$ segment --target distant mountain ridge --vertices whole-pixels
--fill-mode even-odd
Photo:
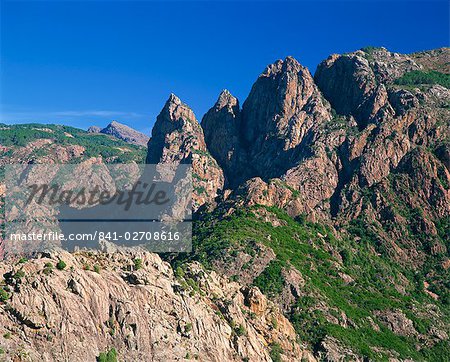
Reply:
[[[116,121],[113,121],[103,129],[97,126],[92,126],[88,128],[88,133],[101,133],[113,136],[122,140],[128,143],[137,145],[146,146],[149,140],[148,136],[126,125],[120,123]]]

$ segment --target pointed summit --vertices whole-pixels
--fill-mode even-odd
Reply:
[[[228,182],[232,181],[230,175],[237,172],[236,163],[237,151],[239,147],[239,135],[240,109],[238,100],[227,90],[223,90],[220,94],[215,104],[204,116],[201,124],[204,131],[205,139],[208,149],[224,171],[225,175],[228,175]]]
[[[307,69],[301,65],[293,56],[287,56],[283,62],[285,66],[299,67]]]
[[[304,67],[293,57],[286,57],[285,60],[278,60],[274,63],[267,66],[265,70],[258,78],[253,86],[247,99],[243,105],[241,117],[241,134],[245,146],[249,151],[249,155],[258,169],[257,175],[270,178],[283,173],[290,165],[292,152],[302,141],[307,133],[313,128],[323,123],[331,118],[330,109],[328,103],[324,101],[308,69]]]
[[[167,99],[166,104],[182,104],[182,103],[179,97],[177,96],[173,93],[172,92],[169,96],[168,101]]]
[[[226,89],[224,89],[220,94],[213,108],[217,110],[218,111],[225,107],[231,108],[235,108],[237,106],[239,109],[239,103],[237,99]]]
[[[194,188],[203,192],[195,192],[193,197],[194,205],[194,209],[207,202],[211,202],[217,196],[217,191],[223,187],[223,173],[216,161],[207,151],[206,145],[202,128],[195,117],[193,111],[176,96],[172,93],[158,116],[152,131],[152,137],[148,144],[147,164],[170,164],[191,163],[193,173],[199,177],[193,180]]]
[[[152,134],[153,136],[153,132],[157,127],[157,123],[163,124],[166,122],[179,122],[183,123],[189,121],[191,121],[198,124],[195,115],[190,107],[186,104],[182,102],[180,98],[173,93],[171,93],[164,106],[157,118]],[[174,127],[183,127],[181,124]]]

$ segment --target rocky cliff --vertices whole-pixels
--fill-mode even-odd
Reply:
[[[194,191],[193,196],[193,206],[195,211],[200,206],[206,203],[213,203],[218,191],[223,188],[224,179],[222,170],[207,149],[203,131],[192,110],[176,96],[172,93],[158,116],[152,132],[152,137],[148,144],[148,148],[147,163],[154,164],[162,163],[171,164],[187,163],[192,164],[193,182]]]

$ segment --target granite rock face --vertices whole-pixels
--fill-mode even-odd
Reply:
[[[415,340],[419,346],[434,340],[448,340],[445,322],[426,330],[414,320],[419,315],[413,302],[411,314],[386,304],[370,312],[365,327],[354,322],[352,317],[328,303],[328,296],[307,289],[312,284],[307,274],[288,264],[278,270],[284,283],[270,301],[252,283],[277,260],[279,250],[267,246],[269,224],[275,229],[288,221],[270,211],[270,207],[281,208],[301,222],[316,221],[328,226],[326,234],[316,229],[308,241],[298,234],[298,241],[308,243],[312,249],[321,248],[333,257],[327,267],[336,271],[331,277],[342,281],[342,289],[361,283],[360,275],[346,265],[339,241],[352,237],[351,245],[366,246],[369,255],[391,262],[411,274],[435,262],[417,291],[439,301],[437,290],[446,287],[440,273],[449,268],[446,222],[450,215],[450,90],[442,85],[430,83],[401,85],[396,79],[411,71],[448,71],[449,48],[406,55],[389,52],[383,48],[367,48],[349,54],[331,56],[320,64],[314,77],[292,57],[272,63],[258,78],[241,110],[238,100],[225,90],[199,124],[192,110],[175,95],[171,95],[157,118],[148,147],[147,162],[172,165],[192,164],[195,215],[209,233],[220,220],[249,207],[257,210],[257,220],[263,220],[268,226],[253,240],[251,225],[229,224],[245,231],[240,250],[232,250],[236,240],[229,241],[229,254],[216,252],[215,245],[206,245],[214,258],[210,265],[222,276],[204,270],[197,262],[187,264],[175,278],[171,268],[154,254],[127,255],[122,253],[99,254],[49,255],[34,259],[22,265],[26,276],[17,281],[7,278],[12,298],[0,306],[0,324],[12,337],[8,343],[12,357],[25,347],[33,358],[64,360],[68,356],[80,356],[80,360],[89,360],[111,347],[136,360],[151,356],[155,361],[200,356],[205,360],[270,360],[270,344],[276,343],[282,346],[284,361],[315,359],[296,342],[292,325],[282,316],[294,312],[300,297],[313,298],[312,306],[329,322],[347,330],[371,328],[376,332],[386,328],[396,335]],[[55,153],[55,161],[68,162],[88,151],[82,146],[53,144],[50,139],[38,139],[14,150],[9,159],[1,158],[2,162],[37,162],[50,160]],[[327,361],[364,360],[353,349],[334,337],[326,336],[316,346],[316,356]],[[398,273],[394,282],[398,300],[415,291],[414,281]],[[44,272],[46,262],[56,263],[61,257],[69,263],[65,271]],[[51,150],[52,157],[30,158],[31,152],[45,148]],[[20,266],[13,262],[1,264],[1,273],[16,272]],[[144,270],[133,269],[134,257],[143,258]],[[378,280],[367,289],[383,287],[389,280]],[[100,273],[87,270],[86,265],[99,265]],[[424,307],[430,313],[441,308],[436,304]],[[0,145],[0,151],[7,155],[13,148]],[[89,337],[92,349],[80,348]],[[228,229],[224,228],[221,241],[228,241]],[[214,214],[202,213],[207,208],[216,210]],[[432,321],[443,319],[437,311]],[[223,275],[241,283],[225,281]],[[332,244],[331,232],[336,235],[336,243]]]
[[[246,162],[247,156],[241,145],[240,138],[241,112],[239,102],[227,89],[221,92],[216,103],[204,116],[201,123],[204,133],[206,143],[211,154],[217,161],[220,166],[223,170],[226,177],[226,182],[232,187],[237,186],[237,181],[235,175],[243,171],[241,168]]]
[[[253,361],[271,361],[269,344],[276,343],[283,347],[283,359],[291,361],[301,361],[303,356],[312,356],[297,344],[294,328],[273,303],[269,301],[257,288],[242,288],[238,283],[232,283],[212,272],[206,272],[200,265],[195,263],[185,266],[185,277],[175,276],[170,266],[154,253],[136,252],[115,251],[108,254],[98,253],[72,253],[60,252],[43,255],[20,266],[25,276],[20,279],[7,279],[8,287],[13,291],[7,304],[0,302],[0,333],[9,337],[2,340],[3,353],[1,358],[8,360],[21,360],[25,354],[31,361],[94,361],[99,354],[115,347],[120,361],[169,361],[199,358],[205,361],[241,361],[246,358]],[[19,268],[12,261],[0,264],[0,274],[16,273]],[[62,259],[67,265],[63,271],[53,267]],[[185,283],[188,278],[196,283],[195,291]],[[258,313],[258,319],[249,318],[250,313]],[[137,269],[135,262],[137,258],[142,262]]]
[[[313,138],[320,126],[331,119],[331,110],[328,103],[322,97],[308,69],[302,66],[291,56],[268,66],[258,78],[240,112],[238,101],[227,92],[222,93],[214,107],[209,110],[202,121],[208,147],[223,168],[229,185],[234,188],[253,177],[260,177],[265,180],[280,176],[298,162],[307,151],[303,144],[308,144]]]
[[[318,66],[315,76],[315,80],[323,94],[337,112],[344,115],[353,115],[361,128],[371,122],[378,122],[392,114],[392,108],[387,101],[388,96],[386,85],[407,72],[422,69],[422,65],[417,64],[410,56],[390,52],[383,48],[367,49],[348,54],[342,55],[333,54]]]
[[[193,206],[195,211],[200,205],[213,203],[218,191],[223,188],[224,178],[222,170],[207,149],[202,128],[198,122],[192,110],[177,97],[172,93],[158,116],[152,132],[152,137],[148,144],[148,148],[147,163],[156,164],[160,163],[177,165],[178,164],[191,163],[192,165],[194,191],[193,196]]]

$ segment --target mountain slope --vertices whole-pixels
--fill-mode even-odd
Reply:
[[[122,361],[161,361],[191,359],[198,359],[210,361],[236,361],[249,360],[270,361],[274,346],[282,346],[284,358],[294,361],[300,361],[310,355],[295,342],[295,333],[292,326],[270,301],[266,299],[258,290],[249,288],[241,291],[237,283],[230,283],[214,273],[207,273],[197,264],[186,265],[175,274],[169,265],[161,260],[157,255],[143,252],[132,254],[120,252],[105,253],[55,253],[39,257],[29,261],[24,260],[0,264],[0,273],[5,276],[0,307],[0,324],[1,338],[0,360],[93,361],[103,352],[113,349],[118,350],[118,358]],[[7,275],[19,275],[23,276],[11,278]]]
[[[100,133],[107,134],[122,140],[128,143],[137,145],[146,146],[149,140],[149,137],[142,133],[137,131],[132,128],[118,122],[112,121],[108,126],[98,131]],[[91,127],[91,133],[93,130]]]

